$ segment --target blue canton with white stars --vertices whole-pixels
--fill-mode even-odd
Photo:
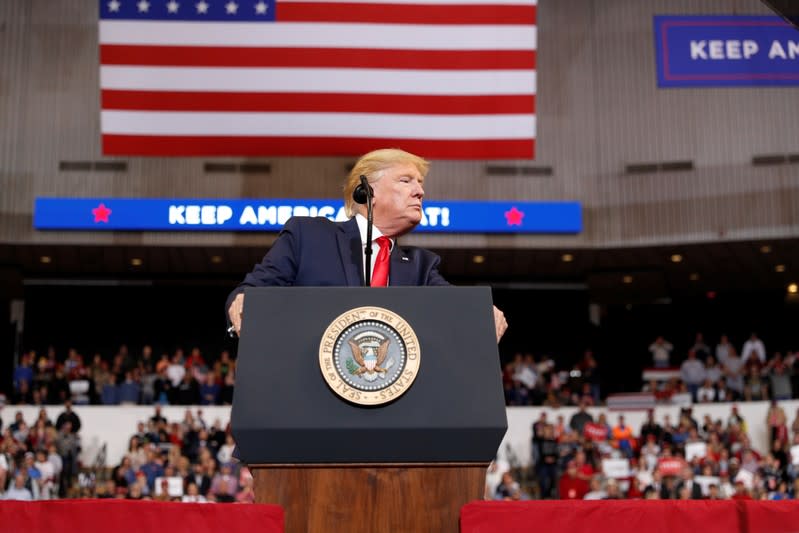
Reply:
[[[100,18],[104,20],[124,20],[205,21],[217,22],[221,21],[240,22],[275,21],[276,0],[100,0],[99,4],[100,12]]]

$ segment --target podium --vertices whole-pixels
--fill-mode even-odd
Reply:
[[[457,532],[460,507],[483,496],[486,468],[495,455],[507,425],[489,287],[391,287],[383,288],[279,287],[247,289],[231,420],[239,456],[254,473],[256,502],[283,505],[287,532]],[[399,330],[374,328],[370,318],[382,315]],[[378,390],[393,378],[397,381],[380,393],[388,402],[377,405],[363,403],[378,396]],[[415,356],[418,367],[411,383],[404,383]],[[403,346],[380,351],[381,344]],[[324,354],[332,349],[336,355],[331,359]]]

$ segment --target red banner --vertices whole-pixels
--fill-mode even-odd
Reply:
[[[663,458],[658,461],[657,468],[661,475],[666,476],[673,476],[678,475],[683,467],[686,463],[682,458],[676,457],[669,458]]]
[[[146,531],[213,533],[223,531],[227,533],[282,533],[284,529],[283,509],[277,505],[169,503],[146,501],[108,500],[55,500],[31,502],[0,501],[0,529],[5,533],[27,533],[36,532],[59,533],[140,533]]]
[[[589,422],[584,425],[584,436],[589,440],[597,442],[606,441],[608,438],[609,431],[607,426],[600,424]]]
[[[461,533],[487,533],[556,531],[560,533],[654,533],[751,533],[757,532],[784,533],[797,531],[799,520],[799,501],[766,502],[762,501],[702,500],[686,501],[665,500],[659,501],[631,500],[582,501],[491,502],[472,502],[461,509]]]

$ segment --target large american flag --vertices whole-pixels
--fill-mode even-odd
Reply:
[[[102,140],[104,154],[166,156],[357,155],[379,147],[398,147],[430,158],[451,159],[532,158],[534,154],[536,71],[536,0],[101,0],[99,26]]]

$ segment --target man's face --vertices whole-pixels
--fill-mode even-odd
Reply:
[[[397,165],[384,170],[381,178],[371,184],[374,190],[373,211],[375,225],[385,234],[392,237],[406,233],[420,223],[422,215],[422,199],[424,195],[423,185],[424,179],[414,165]]]

